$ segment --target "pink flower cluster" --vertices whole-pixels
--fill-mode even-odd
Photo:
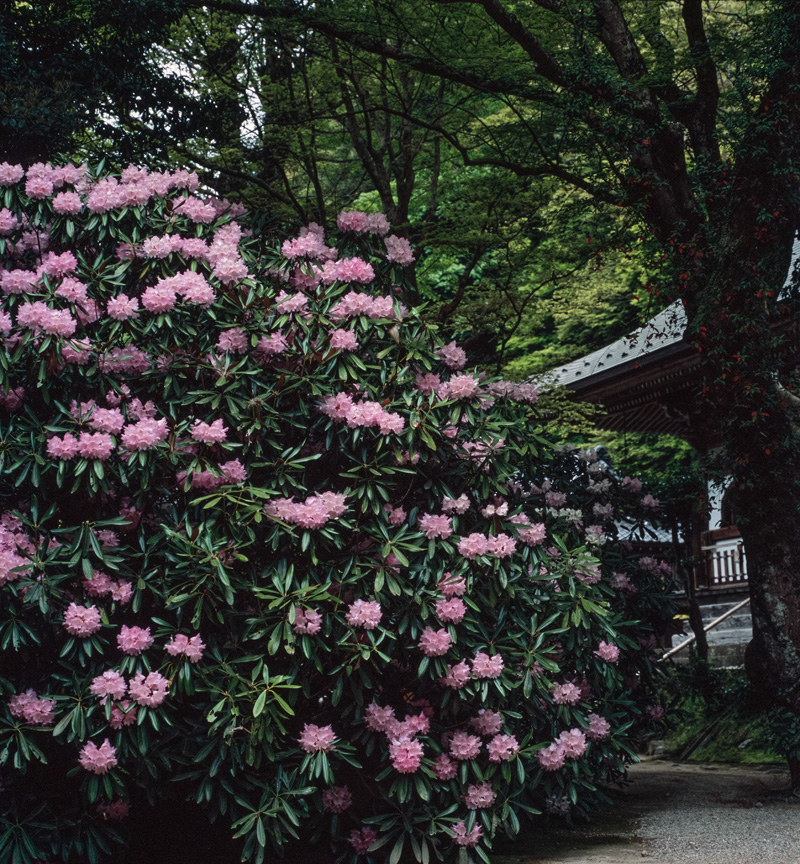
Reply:
[[[402,266],[408,266],[413,263],[415,259],[411,245],[407,239],[399,236],[389,236],[384,239],[387,252],[386,257],[388,261],[399,264]]]
[[[41,300],[19,306],[17,314],[17,325],[29,329],[36,334],[48,334],[68,338],[74,335],[77,325],[69,310],[65,309],[59,310],[51,308]]]
[[[347,511],[346,498],[346,493],[336,493],[329,491],[321,493],[316,493],[308,498],[303,503],[295,502],[290,498],[280,498],[269,501],[264,507],[265,512],[272,518],[291,524],[295,524],[305,529],[314,529],[322,527],[328,521],[339,517]]]
[[[123,432],[121,440],[123,445],[130,451],[142,451],[150,449],[167,440],[169,433],[166,418],[156,420],[145,416],[137,422],[126,427]]]
[[[462,730],[457,730],[453,734],[449,744],[449,751],[451,756],[458,761],[462,761],[471,760],[477,757],[481,749],[481,742],[479,738]]]
[[[620,652],[618,646],[608,643],[603,640],[599,644],[599,648],[593,653],[600,658],[611,663],[615,663],[619,660]]]
[[[390,229],[390,224],[383,213],[367,213],[360,211],[342,211],[337,218],[337,226],[340,231],[351,231],[357,233],[370,233],[382,236],[388,233]]]
[[[428,539],[434,539],[439,538],[446,539],[453,533],[452,522],[448,517],[443,515],[424,514],[420,516],[419,523],[420,529]]]
[[[22,720],[28,724],[36,726],[47,726],[53,724],[55,704],[52,700],[39,696],[33,689],[29,689],[22,693],[12,695],[8,701],[8,706],[11,716]]]
[[[102,627],[100,610],[94,605],[88,607],[80,606],[73,602],[68,607],[64,614],[64,626],[69,634],[83,638],[90,636]]]
[[[388,296],[380,296],[374,297],[369,294],[351,291],[344,295],[341,299],[330,311],[331,318],[338,319],[346,319],[362,315],[372,319],[386,318],[395,319],[403,316],[404,312],[400,306],[400,316],[396,313],[393,299]]]
[[[284,241],[281,248],[282,255],[289,260],[301,258],[317,259],[321,261],[334,260],[337,256],[337,250],[326,246],[324,240],[324,229],[316,223],[311,223],[308,227],[301,229],[298,237]]]
[[[330,332],[330,345],[332,349],[338,350],[355,351],[360,346],[353,331],[341,329],[336,329]]]
[[[504,662],[500,654],[496,654],[491,656],[483,652],[477,652],[472,663],[472,674],[479,679],[496,679],[501,675],[504,668]]]
[[[559,705],[566,704],[574,705],[581,699],[581,689],[571,682],[566,683],[553,685],[552,695],[554,703]]]
[[[323,810],[327,812],[338,814],[345,812],[352,804],[352,795],[348,787],[346,785],[335,787],[323,791],[322,796]]]
[[[77,455],[85,459],[93,459],[104,460],[109,457],[114,448],[114,442],[110,435],[101,432],[91,433],[81,432],[77,440],[71,433],[66,433],[62,438],[56,437],[48,439],[47,446],[48,455],[61,460],[68,460]]]
[[[518,536],[521,541],[527,545],[532,546],[540,545],[546,538],[546,525],[543,523],[538,523],[532,524],[526,514],[520,513],[509,517],[508,521],[518,526]]]
[[[464,603],[461,599],[455,597],[453,598],[441,598],[436,601],[435,608],[436,617],[442,622],[455,624],[459,623],[464,617],[466,613],[466,607]]]
[[[333,396],[328,396],[324,398],[320,407],[321,412],[332,419],[339,421],[344,420],[350,428],[375,426],[384,435],[401,432],[405,426],[405,419],[400,414],[389,412],[378,402],[366,400],[359,402],[354,402],[353,397],[346,393],[341,392]]]
[[[476,847],[482,836],[482,828],[477,824],[468,832],[464,821],[459,821],[452,826],[454,844],[463,847]]]
[[[461,555],[471,560],[481,555],[492,554],[499,558],[508,557],[516,550],[516,541],[507,534],[501,533],[495,536],[487,537],[479,533],[473,533],[460,539],[458,543],[458,550]]]
[[[382,612],[380,603],[376,601],[366,601],[358,599],[351,604],[346,615],[346,621],[351,626],[360,628],[366,630],[372,630],[377,628],[380,623]]]
[[[592,740],[601,740],[609,736],[611,728],[609,722],[604,718],[594,713],[590,713],[588,716],[589,723],[586,735]]]
[[[472,810],[488,808],[494,803],[496,797],[493,791],[491,782],[486,781],[481,783],[469,785],[463,799],[468,809]]]
[[[146,675],[142,673],[137,673],[128,685],[129,695],[140,705],[148,707],[157,707],[165,700],[170,686],[169,681],[158,672],[154,671]]]
[[[480,393],[480,383],[472,374],[461,374],[452,376],[449,380],[440,385],[437,391],[438,398],[443,400],[458,399],[472,399]]]
[[[531,405],[535,404],[538,400],[539,396],[539,391],[535,384],[529,383],[516,383],[502,380],[489,384],[488,390],[493,395],[502,398],[507,398],[513,401]]]
[[[136,656],[151,647],[154,641],[149,628],[143,628],[136,626],[130,627],[126,625],[122,625],[120,632],[117,636],[117,643],[120,650],[131,656]]]
[[[225,441],[227,436],[227,427],[223,426],[223,419],[218,419],[209,424],[198,420],[192,428],[190,433],[192,438],[196,441],[209,444],[221,443]]]
[[[375,279],[375,273],[371,264],[358,257],[347,259],[341,259],[334,261],[325,261],[320,276],[322,284],[329,285],[337,281],[348,283],[368,284]],[[335,315],[331,309],[331,317],[345,317]],[[373,315],[369,317],[387,317],[384,315]],[[374,298],[377,300],[382,298]]]
[[[445,514],[463,514],[470,508],[470,501],[466,494],[463,493],[456,499],[445,497],[442,502],[442,509]]]
[[[442,656],[447,653],[452,644],[452,640],[448,632],[444,629],[434,630],[430,627],[425,627],[420,637],[418,646],[427,657]]]
[[[312,724],[305,724],[303,731],[298,740],[301,748],[307,753],[328,752],[333,750],[336,737],[331,725],[319,726]]]
[[[519,744],[515,736],[506,734],[498,734],[488,743],[487,748],[489,755],[489,761],[494,762],[509,761],[513,759],[519,751]]]
[[[503,721],[502,715],[498,712],[488,709],[480,709],[475,717],[470,719],[470,725],[480,734],[486,736],[496,735],[502,729]]]
[[[199,634],[189,637],[184,634],[176,634],[165,647],[168,654],[172,656],[184,655],[192,664],[196,663],[202,658],[205,645]]]
[[[402,737],[390,741],[389,748],[389,755],[394,768],[400,773],[408,774],[416,772],[420,766],[423,753],[423,744],[414,738]]]
[[[116,749],[107,738],[106,738],[99,748],[95,743],[90,741],[85,744],[80,753],[79,760],[81,766],[86,770],[97,775],[102,775],[107,773],[118,764],[116,756]]]
[[[124,604],[130,601],[132,594],[132,583],[125,580],[113,580],[106,574],[96,570],[91,579],[83,579],[82,584],[85,591],[89,596],[94,597],[110,596],[116,602]]]
[[[436,351],[436,353],[447,367],[456,371],[462,369],[466,363],[467,359],[465,351],[457,345],[454,340],[448,344],[443,346]]]
[[[349,836],[348,841],[355,851],[357,855],[367,854],[370,848],[378,840],[378,835],[376,831],[369,827],[365,827],[359,830],[353,830]]]
[[[294,622],[292,626],[295,633],[306,635],[314,635],[320,632],[322,623],[322,615],[315,610],[301,608],[296,606],[294,609]]]
[[[123,697],[127,691],[127,683],[121,674],[115,670],[107,670],[93,679],[89,689],[91,694],[100,697],[101,704],[105,704],[108,698],[119,699]]]

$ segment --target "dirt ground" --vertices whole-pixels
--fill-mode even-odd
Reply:
[[[548,831],[548,837],[524,836],[504,853],[493,856],[493,864],[626,864],[648,862],[655,864],[800,864],[800,799],[775,798],[775,793],[788,787],[788,771],[775,766],[729,766],[650,761],[631,767],[629,785],[613,794],[616,804],[602,807],[589,823]]]

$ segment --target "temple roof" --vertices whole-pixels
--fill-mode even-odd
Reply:
[[[598,422],[602,427],[621,431],[664,432],[688,436],[691,430],[690,405],[694,400],[693,393],[699,381],[699,354],[694,347],[683,339],[687,317],[680,302],[676,301],[634,332],[600,349],[549,372],[553,381],[568,388],[589,401],[602,403],[606,415]],[[795,269],[800,269],[800,237],[793,244],[790,266],[781,293],[789,289]]]

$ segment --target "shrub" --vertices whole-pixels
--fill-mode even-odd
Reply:
[[[197,177],[182,171],[161,175],[130,167],[120,177],[93,175],[86,168],[3,165],[1,226],[2,436],[0,759],[3,785],[0,859],[100,861],[123,836],[129,796],[138,787],[152,799],[178,791],[230,823],[246,859],[260,862],[298,837],[330,843],[341,861],[486,857],[495,833],[517,833],[520,817],[590,805],[598,779],[623,772],[633,727],[652,720],[652,620],[667,613],[668,581],[656,565],[633,563],[615,536],[614,517],[642,513],[640,491],[589,453],[554,452],[539,434],[535,387],[488,380],[465,368],[465,354],[401,302],[411,246],[386,238],[383,217],[346,214],[337,253],[314,225],[280,246],[249,232],[238,208],[197,194]]]

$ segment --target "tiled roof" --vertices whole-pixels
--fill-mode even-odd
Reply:
[[[625,364],[650,364],[669,354],[677,351],[688,344],[682,339],[686,324],[686,316],[681,302],[677,301],[650,319],[641,329],[594,352],[553,370],[550,374],[555,383],[565,386],[580,389],[581,382]],[[790,286],[795,268],[800,269],[800,238],[796,238],[793,245],[791,262],[782,291]]]

